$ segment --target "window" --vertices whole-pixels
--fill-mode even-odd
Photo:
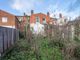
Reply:
[[[36,18],[36,22],[40,22],[40,20],[38,16]]]
[[[5,23],[7,22],[8,18],[6,17],[2,17],[2,22]]]
[[[46,20],[47,19],[43,18],[43,24],[46,24]]]
[[[19,17],[19,22],[22,22],[23,18],[24,17]]]

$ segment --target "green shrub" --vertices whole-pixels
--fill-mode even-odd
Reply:
[[[80,46],[79,46],[75,48],[74,52],[74,56],[80,59]]]
[[[21,38],[25,38],[24,35],[24,33],[19,31],[19,37]]]
[[[43,38],[45,39],[41,38],[38,38],[33,42],[37,41],[36,46],[37,44],[38,48],[37,50],[32,49],[30,45],[29,47],[26,40],[24,40],[20,39],[18,42],[16,47],[6,56],[4,60],[63,60],[63,57],[61,51],[59,47],[60,47],[64,46],[60,44],[62,43],[57,42],[53,43],[53,46],[56,46],[54,47],[50,47],[51,43],[48,39],[49,38]],[[35,48],[34,46],[33,48]],[[34,43],[34,44],[35,44],[36,43]]]
[[[55,44],[53,43],[51,44],[50,40],[49,42],[47,38],[43,39],[45,40],[42,40],[41,46],[39,50],[40,52],[41,60],[63,60],[63,57],[61,51],[59,47],[59,44],[56,42]],[[53,45],[53,46],[52,48],[51,45]],[[60,46],[62,46],[61,44]],[[55,45],[55,48],[54,46]]]
[[[80,39],[76,36],[74,38],[75,41],[80,43]]]
[[[56,48],[44,48],[46,49],[41,49],[40,53],[41,57],[41,60],[63,60],[63,59],[60,49]]]
[[[65,47],[65,44],[63,42],[59,41],[52,41],[48,44],[50,48],[51,47],[59,47],[61,49]]]

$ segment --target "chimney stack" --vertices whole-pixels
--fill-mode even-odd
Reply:
[[[49,14],[51,13],[47,12],[47,16],[51,15]]]
[[[62,14],[60,12],[59,14],[59,18],[62,18]]]
[[[31,15],[34,14],[34,10],[31,10]]]
[[[24,12],[24,17],[26,15]]]

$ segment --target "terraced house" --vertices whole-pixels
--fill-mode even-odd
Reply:
[[[30,26],[31,30],[34,30],[36,34],[36,31],[38,33],[42,33],[43,35],[42,31],[43,32],[45,28],[45,25],[51,24],[55,24],[57,21],[50,17],[50,15],[48,11],[47,14],[39,13],[35,13],[33,12],[35,11],[31,10],[30,22]]]
[[[15,15],[12,14],[2,10],[0,10],[0,26],[12,28],[17,28],[19,26],[17,24],[18,20]]]
[[[48,15],[41,13],[34,13],[33,9],[31,12],[30,21],[30,25],[32,23],[36,23],[37,22],[43,24],[48,24],[50,21],[49,11],[47,14]]]

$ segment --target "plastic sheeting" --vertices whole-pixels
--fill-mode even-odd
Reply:
[[[32,23],[30,26],[33,33],[35,34],[39,34],[43,32],[44,32],[44,25],[43,25],[39,23],[34,23],[36,24]]]

